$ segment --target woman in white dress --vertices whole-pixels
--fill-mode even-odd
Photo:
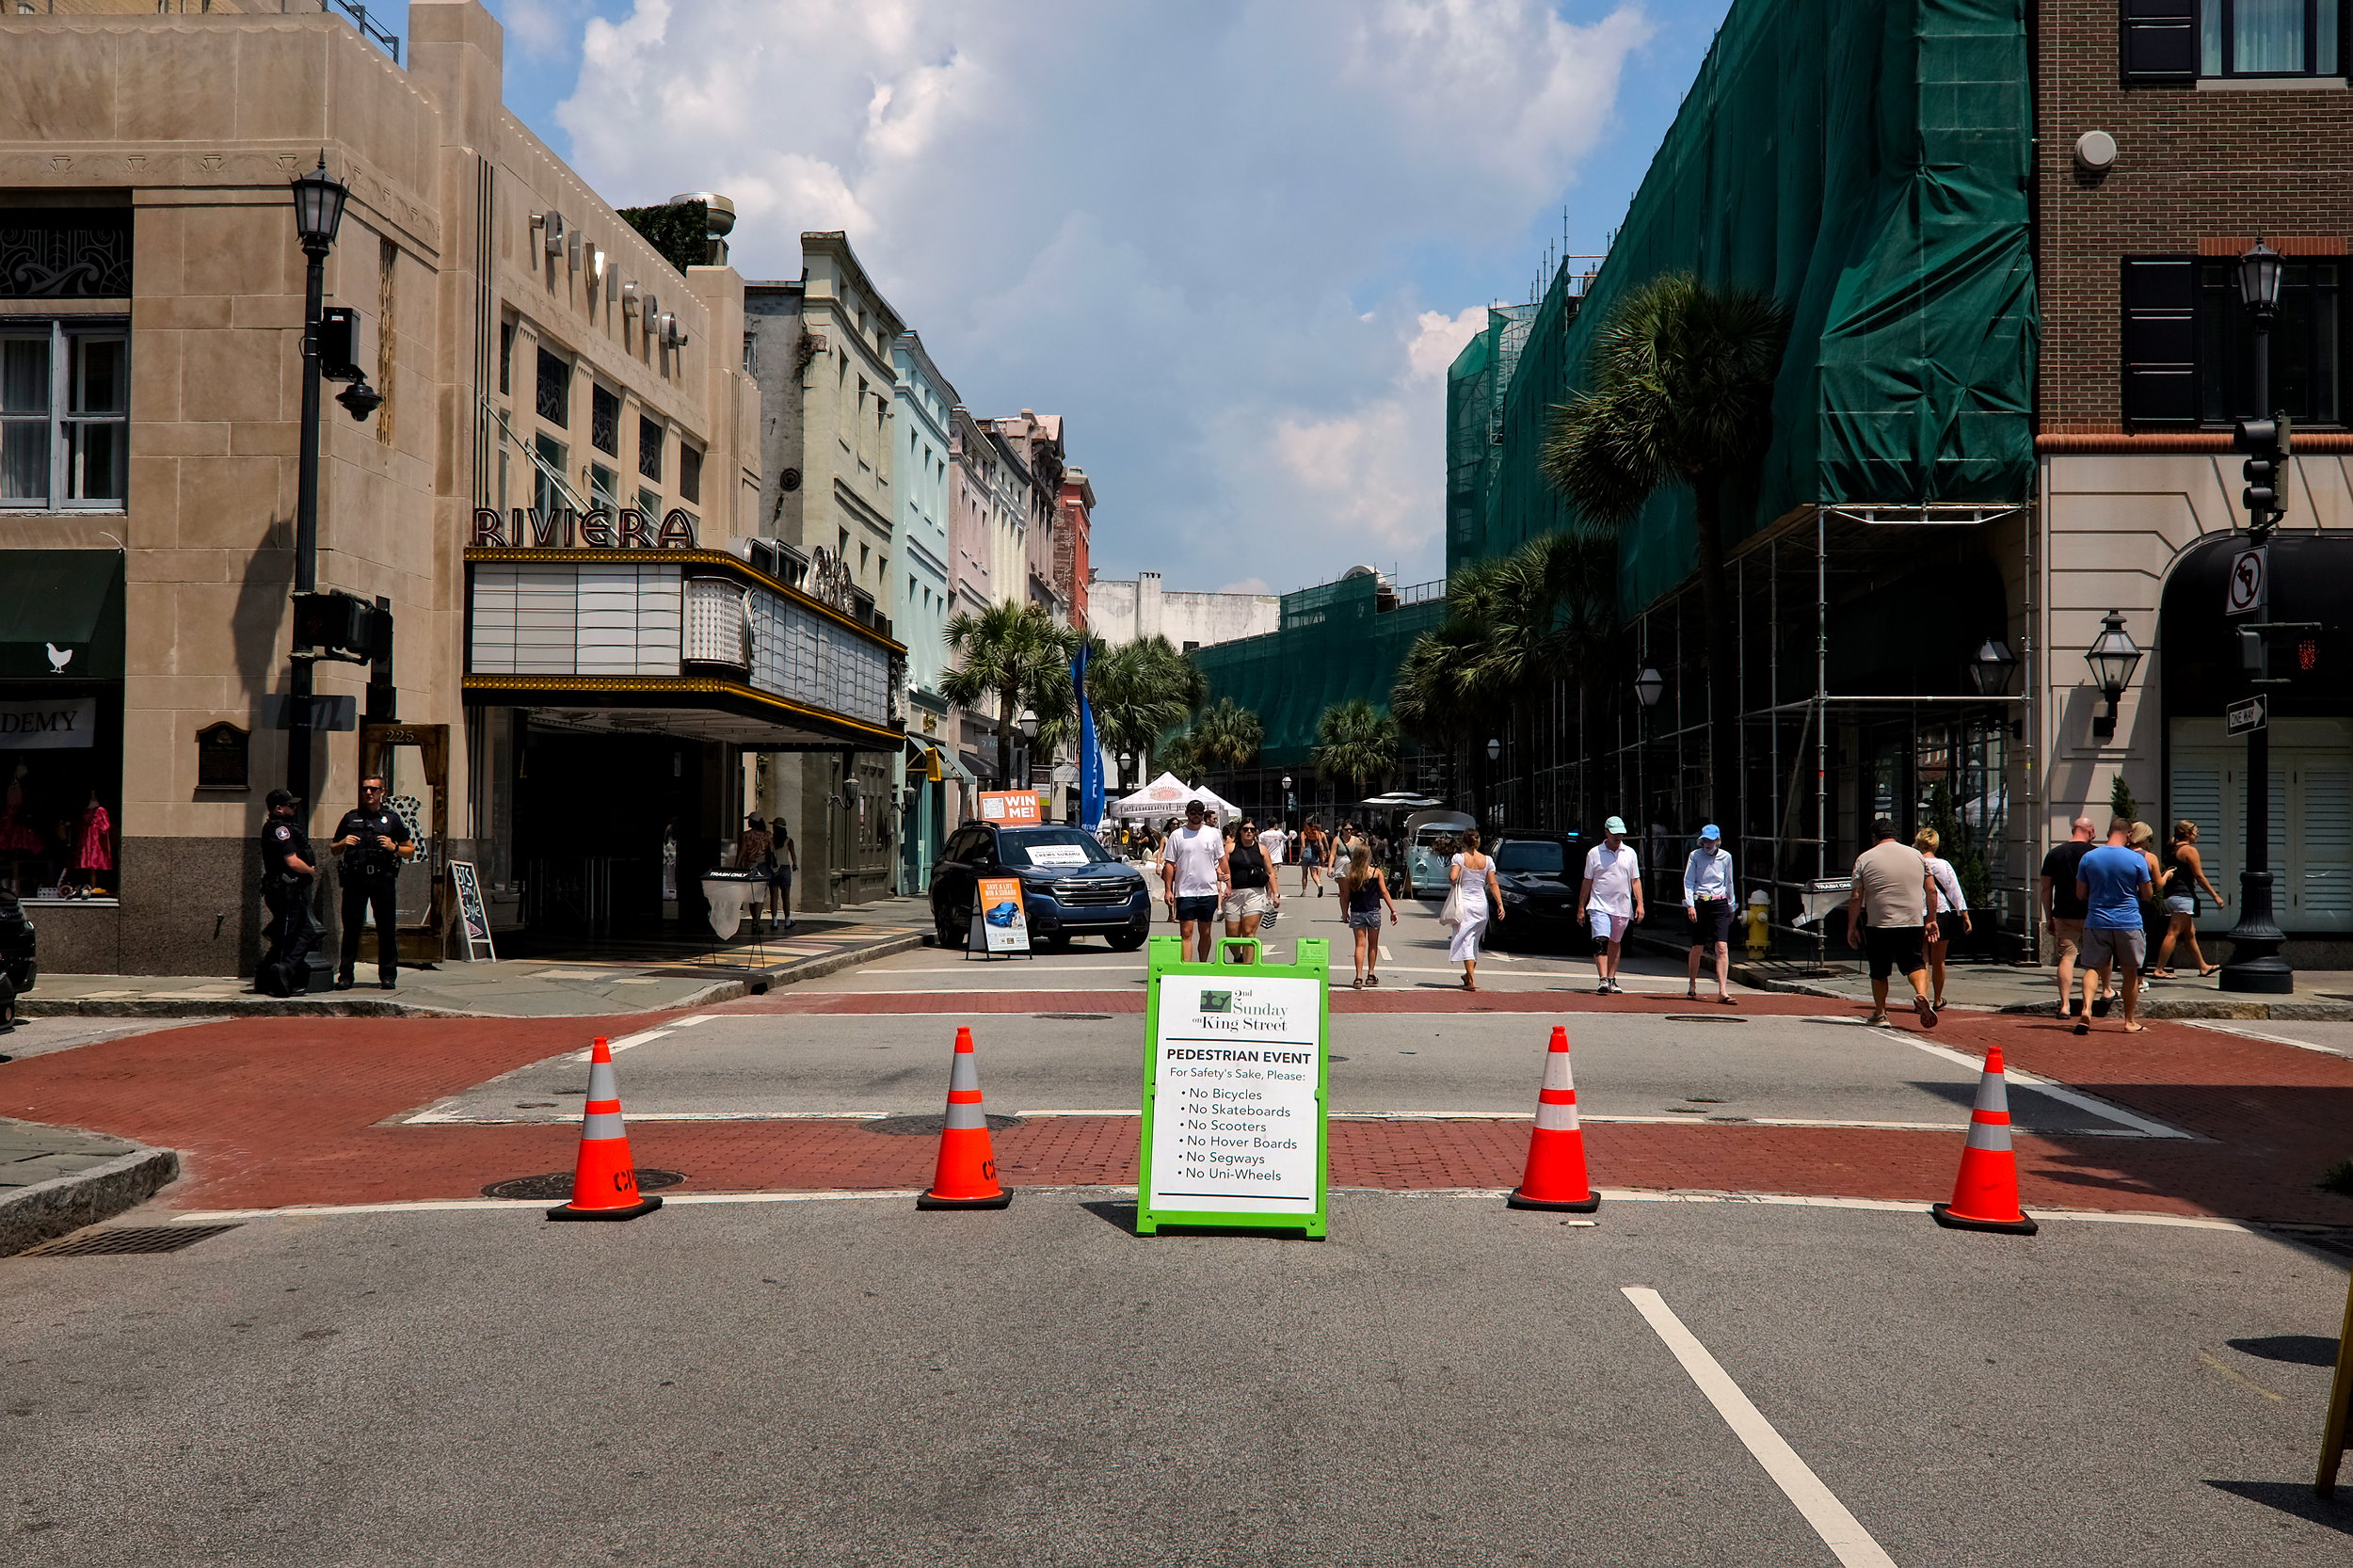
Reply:
[[[1942,932],[1952,930],[1948,917],[1958,914],[1963,934],[1971,930],[1971,917],[1953,865],[1940,856],[1941,836],[1932,828],[1922,828],[1915,837],[1913,847],[1921,854],[1937,889],[1935,915]],[[1927,945],[1925,955],[1931,978],[1932,1010],[1941,1013],[1946,1005],[1945,994],[1950,936],[1942,936]]]
[[[1454,887],[1461,917],[1449,946],[1449,960],[1465,965],[1463,988],[1476,992],[1476,966],[1480,952],[1480,944],[1491,918],[1500,920],[1504,913],[1492,858],[1481,853],[1479,833],[1473,828],[1461,834],[1462,852],[1450,856],[1449,878]]]

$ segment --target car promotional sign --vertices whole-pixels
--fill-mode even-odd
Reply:
[[[1008,952],[1029,953],[1030,936],[1020,880],[1016,877],[982,877],[977,882],[972,950],[990,953]]]
[[[1184,963],[1177,937],[1155,936],[1151,949],[1137,1230],[1147,1236],[1163,1224],[1290,1229],[1314,1238],[1326,1234],[1328,942],[1303,937],[1295,965]],[[1257,943],[1230,945],[1257,954]]]
[[[1000,826],[1039,825],[1043,822],[1039,797],[1034,792],[983,792],[979,796],[980,814],[984,821]]]

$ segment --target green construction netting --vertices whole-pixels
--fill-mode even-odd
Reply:
[[[1446,612],[1443,599],[1399,605],[1376,577],[1367,573],[1284,595],[1279,630],[1257,637],[1199,648],[1192,655],[1208,679],[1210,702],[1228,696],[1261,718],[1266,732],[1258,761],[1268,767],[1305,767],[1315,741],[1317,723],[1326,707],[1363,697],[1385,713],[1396,671],[1417,635],[1441,624]]]
[[[1664,272],[1690,268],[1707,280],[1768,288],[1791,310],[1793,333],[1775,398],[1776,437],[1752,497],[1733,498],[1726,513],[1734,540],[1806,504],[1894,504],[2025,500],[2032,477],[2030,399],[2038,330],[2026,196],[2032,136],[2024,0],[1737,0],[1632,203],[1605,264],[1583,295],[1565,265],[1537,310],[1501,402],[1499,450],[1473,453],[1480,433],[1454,405],[1477,399],[1497,350],[1461,358],[1449,392],[1449,568],[1495,555],[1569,522],[1535,471],[1549,412],[1580,376],[1589,338],[1624,291]],[[1666,491],[1621,536],[1621,611],[1631,615],[1689,577],[1696,562],[1689,496]]]

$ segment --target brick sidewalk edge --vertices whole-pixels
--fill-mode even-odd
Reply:
[[[12,1255],[47,1240],[112,1217],[146,1201],[180,1174],[180,1157],[171,1149],[139,1147],[102,1165],[29,1186],[0,1198],[0,1256]]]
[[[251,1017],[485,1017],[536,1016],[469,1012],[462,1008],[333,994],[317,998],[287,999],[248,997],[93,1000],[21,996],[16,1003],[19,1016],[29,1018],[60,1016],[188,1018]],[[929,939],[926,933],[911,932],[856,948],[803,960],[769,970],[749,971],[744,979],[721,980],[681,998],[650,1003],[642,1008],[608,1007],[584,1016],[678,1011],[711,1005],[834,974],[848,968],[911,951]]]
[[[2353,1003],[2332,1002],[2265,1001],[2252,998],[2224,1000],[2218,996],[2213,999],[2183,1000],[2166,999],[2146,1000],[2138,1011],[2142,1018],[2177,1020],[2298,1021],[2353,1021]],[[1800,995],[1860,1005],[1862,999],[1829,987],[1769,975],[1751,964],[1734,963],[1728,972],[1737,983],[1762,991]],[[2009,1016],[2053,1016],[2057,1010],[2055,1000],[2006,1004],[1993,1011]]]

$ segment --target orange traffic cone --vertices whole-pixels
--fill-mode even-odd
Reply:
[[[1554,1026],[1523,1181],[1507,1198],[1508,1208],[1585,1213],[1596,1210],[1601,1199],[1591,1190],[1570,1065],[1569,1046],[1564,1026]]]
[[[590,1079],[570,1202],[548,1210],[548,1219],[559,1221],[626,1221],[662,1208],[663,1197],[640,1193],[623,1121],[611,1052],[605,1037],[596,1037],[592,1052]]]
[[[918,1209],[1002,1208],[1009,1205],[1012,1193],[998,1181],[993,1151],[975,1064],[969,1027],[958,1026],[944,1125],[932,1188],[917,1197]]]
[[[2021,1209],[2001,1050],[1997,1045],[1988,1049],[1952,1201],[1932,1206],[1933,1218],[1942,1226],[2033,1236],[2040,1226]]]

